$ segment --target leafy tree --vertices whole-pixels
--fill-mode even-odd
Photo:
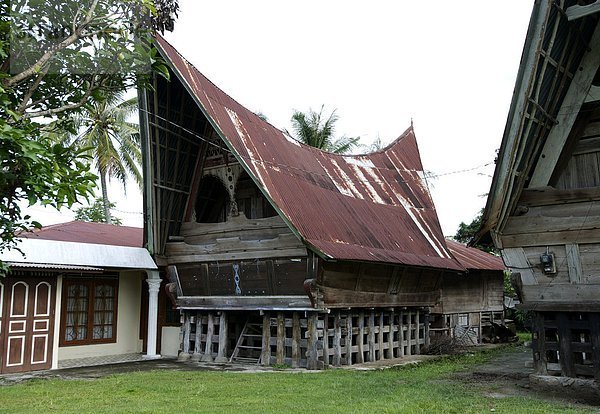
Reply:
[[[70,116],[89,102],[107,92],[122,91],[137,84],[146,85],[152,69],[168,77],[167,67],[157,56],[157,51],[149,46],[151,30],[166,30],[171,29],[178,10],[177,0],[57,0],[50,2],[31,0],[0,1],[0,251],[15,246],[15,233],[40,225],[20,212],[19,202],[26,199],[31,204],[38,202],[58,208],[65,205],[70,207],[79,197],[89,197],[96,177],[89,172],[85,153],[79,147],[57,144],[42,132],[47,123],[41,117],[59,118],[53,125],[74,134],[75,128]]]
[[[481,225],[482,216],[484,211],[485,210],[481,209],[475,218],[468,224],[462,222],[460,223],[456,233],[453,237],[456,241],[466,244],[470,243],[479,229]],[[475,244],[472,246],[479,249],[490,253],[494,253],[498,251],[492,246],[481,244]]]
[[[360,137],[349,137],[343,136],[334,140],[334,134],[335,124],[339,119],[334,109],[326,120],[323,113],[324,107],[323,105],[318,113],[311,109],[306,113],[295,111],[291,117],[292,127],[295,135],[290,134],[286,129],[287,135],[307,145],[337,154],[344,154],[349,152],[358,145]]]
[[[81,132],[77,135],[68,136],[63,142],[74,145],[90,157],[93,161],[95,167],[99,174],[104,206],[104,216],[107,223],[111,223],[110,203],[107,191],[107,178],[117,178],[125,186],[128,173],[132,175],[138,184],[142,184],[142,177],[139,166],[142,158],[140,144],[140,137],[137,124],[129,122],[127,118],[137,110],[137,97],[122,102],[122,93],[108,95],[98,100],[94,100],[85,105],[80,113],[74,117],[74,124]]]
[[[103,198],[96,198],[95,202],[91,205],[87,207],[81,207],[75,210],[75,220],[80,221],[92,222],[105,223],[109,223],[106,216],[105,211],[105,203]],[[110,217],[110,223],[116,225],[122,225],[122,220],[119,218],[111,214]],[[113,203],[109,203],[109,208],[114,209],[116,205]]]

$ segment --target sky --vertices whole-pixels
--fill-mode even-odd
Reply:
[[[225,0],[215,1],[179,0],[181,8],[174,32],[164,35],[196,68],[227,93],[250,110],[263,113],[275,127],[291,130],[290,118],[294,110],[319,110],[323,104],[326,114],[335,109],[338,116],[336,135],[359,136],[365,145],[379,137],[385,145],[395,139],[413,123],[424,168],[433,177],[428,180],[444,235],[453,235],[461,222],[469,223],[484,206],[494,170],[494,160],[502,138],[533,2],[529,0],[482,1],[476,0],[453,2],[438,0],[411,2],[404,0],[377,0],[369,2],[352,0],[306,0],[302,2],[275,0]],[[142,196],[132,181],[125,194],[121,184],[112,181],[108,197],[118,205],[115,214],[127,225],[142,226]],[[44,225],[72,219],[72,214],[35,206],[28,211]]]

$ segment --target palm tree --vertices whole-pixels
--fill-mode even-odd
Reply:
[[[336,114],[336,109],[333,110],[327,119],[324,119],[323,111],[324,104],[318,113],[311,109],[306,113],[294,111],[291,120],[295,136],[292,135],[286,130],[287,135],[307,145],[337,154],[343,154],[347,153],[357,146],[361,137],[349,137],[343,136],[336,139],[333,138],[335,124],[339,118]]]
[[[123,102],[122,93],[108,95],[87,104],[74,120],[75,126],[81,133],[64,138],[67,144],[73,144],[77,147],[87,149],[87,153],[93,161],[95,167],[99,173],[102,195],[104,212],[107,223],[112,223],[110,208],[110,203],[107,193],[107,178],[116,178],[125,186],[128,172],[132,175],[138,184],[142,184],[142,178],[139,166],[141,162],[140,136],[137,124],[128,122],[127,118],[137,110],[137,96]]]

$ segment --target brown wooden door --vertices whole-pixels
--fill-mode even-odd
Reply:
[[[56,284],[54,279],[30,278],[6,278],[0,281],[3,285],[0,289],[1,296],[0,303],[1,314],[0,325],[0,373],[9,373],[48,369],[52,367],[52,359]]]

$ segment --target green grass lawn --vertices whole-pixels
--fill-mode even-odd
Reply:
[[[172,413],[197,412],[224,413],[449,413],[550,413],[585,412],[576,408],[524,397],[492,398],[489,384],[466,384],[451,375],[483,362],[498,351],[442,359],[411,367],[373,371],[329,370],[322,372],[301,372],[281,371],[256,373],[230,372],[206,372],[156,371],[122,374],[95,380],[34,380],[16,385],[0,387],[0,412],[13,413]]]

